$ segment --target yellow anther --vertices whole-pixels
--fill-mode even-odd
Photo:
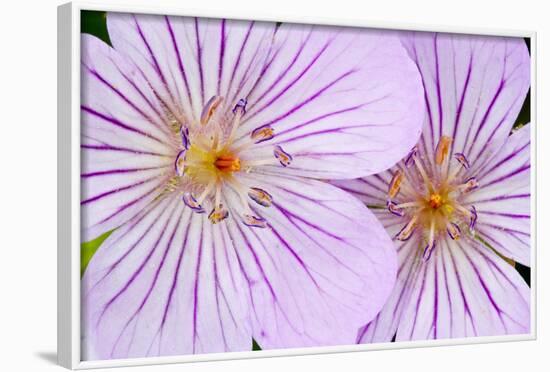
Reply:
[[[273,200],[271,195],[267,192],[261,189],[257,188],[251,188],[248,193],[248,196],[257,203],[262,206],[267,207],[271,206]]]
[[[415,215],[409,221],[402,229],[395,238],[399,240],[402,241],[408,240],[411,236],[417,224],[418,216],[419,215]]]
[[[222,207],[224,206],[220,205],[218,207],[214,208],[208,217],[212,224],[216,224],[222,221],[227,218],[229,214],[227,210]]]
[[[452,142],[452,138],[447,136],[442,136],[437,146],[435,156],[435,161],[437,165],[441,165],[444,162],[448,155],[450,150],[450,146]]]
[[[252,132],[250,136],[254,142],[255,144],[260,143],[268,140],[273,138],[274,136],[274,130],[272,127],[268,126],[263,126],[258,128],[253,131]]]
[[[398,193],[400,189],[404,176],[403,171],[399,169],[394,173],[394,174],[389,185],[388,194],[389,195],[390,199],[395,197]]]
[[[209,99],[209,100],[204,107],[201,114],[200,123],[203,125],[207,124],[213,115],[218,106],[223,102],[223,97],[218,96],[214,96]]]

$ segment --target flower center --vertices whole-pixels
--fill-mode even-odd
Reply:
[[[246,225],[254,227],[267,227],[266,221],[251,209],[250,200],[263,207],[271,207],[272,197],[268,192],[256,187],[249,186],[242,175],[251,172],[257,167],[264,165],[274,165],[279,164],[286,167],[292,162],[292,157],[279,146],[274,146],[273,154],[270,158],[254,157],[254,146],[258,144],[272,139],[276,134],[270,125],[261,126],[250,133],[249,138],[237,138],[237,130],[246,111],[247,100],[240,99],[229,113],[224,109],[224,101],[222,97],[214,96],[206,104],[197,123],[182,123],[172,120],[172,126],[178,134],[179,151],[174,162],[175,175],[165,187],[165,191],[181,191],[183,202],[194,211],[198,213],[204,213],[210,208],[209,219],[214,225],[229,217],[229,209],[235,210],[242,216],[242,220]],[[237,195],[238,205],[228,205],[228,194]]]
[[[437,209],[441,207],[443,205],[443,201],[441,195],[438,193],[434,193],[430,195],[428,202],[429,206],[433,209]]]
[[[477,187],[477,182],[474,177],[466,178],[461,171],[469,169],[469,162],[462,153],[453,154],[458,164],[451,166],[449,154],[452,141],[451,137],[443,136],[440,140],[436,149],[433,161],[419,157],[417,148],[414,148],[404,162],[394,174],[388,188],[388,195],[387,208],[392,214],[405,218],[406,222],[395,238],[402,241],[408,240],[417,229],[425,245],[423,256],[425,260],[429,259],[438,239],[446,233],[455,240],[460,238],[465,225],[469,228],[470,233],[473,234],[477,216],[476,208],[465,204],[463,196]]]

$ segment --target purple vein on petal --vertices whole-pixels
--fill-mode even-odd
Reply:
[[[441,136],[443,133],[443,115],[442,102],[440,82],[439,59],[438,51],[437,42],[438,33],[435,33],[433,41],[434,43],[434,49],[435,65],[436,75],[435,79],[436,85],[437,96],[439,116],[439,132]]]
[[[445,287],[447,295],[447,301],[449,306],[450,324],[451,336],[452,338],[453,322],[453,303],[452,298],[450,293],[448,275],[447,270],[447,266],[443,257],[444,252],[440,256],[441,260],[441,264],[443,271]]]
[[[530,163],[528,162],[527,164],[515,169],[509,173],[498,178],[488,183],[480,185],[482,187],[487,187],[506,180],[516,175],[531,169],[530,168]]]
[[[519,149],[516,150],[495,164],[490,168],[484,171],[484,167],[480,168],[477,173],[478,173],[478,178],[481,179],[483,178],[490,173],[494,172],[496,170],[501,166],[505,164],[509,161],[521,154],[530,146],[530,142],[528,142]]]
[[[319,97],[327,90],[342,80],[356,72],[356,70],[350,70],[345,73],[341,75],[337,78],[323,87],[319,90],[303,101],[285,113],[276,118],[275,118],[268,122],[262,125],[272,125],[277,122],[289,116],[304,106],[310,103]]]
[[[135,154],[140,155],[146,155],[162,157],[168,156],[163,154],[153,152],[137,150],[128,148],[114,146],[108,145],[99,145],[81,144],[81,148],[90,150],[107,151],[126,152]]]
[[[467,300],[465,294],[458,268],[451,248],[446,251],[449,253],[452,263],[454,272],[456,277],[460,292],[462,300],[463,300],[464,308],[470,320],[474,334],[477,336],[477,332],[471,311]],[[468,332],[464,332],[465,334]]]
[[[133,250],[141,240],[145,237],[152,227],[152,224],[138,239],[138,240],[131,245],[114,263],[110,265],[105,274],[94,283],[90,289],[86,292],[85,297],[91,292],[121,263]],[[146,218],[148,214],[146,210],[142,210],[141,215],[134,216],[134,220],[128,227],[125,232],[118,236],[116,240],[110,242],[110,244],[115,244],[130,233],[132,230],[134,228]]]
[[[358,105],[320,115],[307,121],[296,125],[292,127],[279,132],[277,135],[281,136],[287,133],[292,132],[299,129],[303,127],[317,122],[324,119],[341,114],[354,111],[363,107],[364,105]],[[353,128],[356,126],[349,126],[347,128]]]
[[[109,308],[131,285],[145,267],[155,251],[165,232],[171,217],[174,213],[176,208],[173,208],[169,217],[166,221],[162,229],[160,234],[144,259],[123,286],[104,306],[99,317],[98,318],[96,326],[100,323],[105,313]],[[138,239],[121,259],[117,261],[113,267],[118,265],[121,261],[141,243],[144,237],[148,235],[155,225],[160,221],[167,210],[165,209],[160,215],[146,230],[142,236]]]
[[[249,40],[249,38],[251,34],[252,29],[254,26],[255,22],[250,22],[250,24],[244,39],[240,47],[239,52],[232,69],[231,76],[228,87],[227,92],[230,92],[233,87],[233,83],[235,79],[236,72],[240,64],[243,52]]]
[[[409,335],[409,339],[411,339],[415,329],[418,315],[419,313],[420,302],[422,301],[425,288],[427,272],[427,265],[423,265],[422,268],[423,274],[421,286],[417,301],[415,305],[414,318],[412,327]]]
[[[105,218],[98,223],[99,224],[105,223],[106,222],[110,220],[120,213],[124,211],[133,205],[146,198],[152,195],[157,189],[157,187],[153,187],[147,192],[135,199],[123,205],[110,215]]]
[[[139,180],[141,181],[126,186],[111,190],[102,193],[89,198],[85,200],[81,201],[81,205],[85,205],[89,203],[93,202],[115,193],[128,190],[139,186],[156,180],[158,176],[153,176],[143,180]]]
[[[476,265],[466,251],[462,245],[458,241],[456,246],[459,246],[462,252],[473,270],[485,293],[491,304],[496,311],[503,326],[506,331],[508,330],[502,316],[503,313],[509,317],[509,315],[504,312],[496,302],[488,287],[486,283],[483,279]]]
[[[137,172],[146,171],[171,167],[171,164],[168,165],[155,167],[136,168],[116,169],[105,170],[87,173],[82,173],[80,178],[90,178],[100,176],[110,175],[117,174],[122,174],[133,173]]]
[[[218,68],[217,91],[217,96],[221,96],[220,89],[223,72],[223,68],[225,52],[226,35],[225,32],[226,24],[226,20],[222,18],[221,22],[220,37],[220,50],[218,64],[219,68]]]
[[[268,285],[274,304],[278,307],[288,324],[293,328],[295,332],[298,332],[292,322],[288,315],[284,310],[279,304],[279,300],[273,287],[267,276],[259,258],[248,238],[242,229],[240,225],[234,224],[242,237],[246,243],[246,245],[253,256],[256,265],[260,271],[262,275],[264,282]],[[260,240],[256,232],[257,231],[252,230],[252,232],[256,237],[261,245],[264,249],[266,253],[270,256],[267,248],[264,244],[262,240]]]
[[[343,262],[328,249],[325,244],[321,243],[316,240],[302,228],[296,224],[294,222],[289,216],[279,209],[283,217],[285,217],[289,223],[293,224],[300,232],[314,243],[317,247],[325,252],[329,256],[337,262],[342,267],[346,269],[351,273],[358,278],[361,278],[361,274],[352,269],[351,267]],[[299,263],[319,289],[321,288],[317,284],[316,280],[310,272],[305,263],[296,252],[286,241],[282,240],[284,238],[273,229],[274,233],[284,246]],[[351,294],[355,295],[357,294],[350,291],[345,288],[340,289]],[[326,276],[319,272],[315,272],[319,275],[324,277],[328,280]],[[339,286],[335,283],[332,283],[336,286]],[[350,246],[349,244],[346,245]]]
[[[101,75],[98,71],[94,70],[85,64],[83,62],[82,64],[86,70],[87,69],[90,73],[93,76],[105,86],[112,91],[124,101],[136,112],[141,115],[144,119],[155,127],[162,130],[162,128],[156,123],[154,119],[142,110],[123,93],[115,87]]]
[[[253,114],[249,118],[249,119],[253,117],[260,112],[264,110],[280,99],[283,95],[287,93],[291,87],[299,81],[315,64],[323,54],[327,50],[331,43],[333,39],[328,40],[320,50],[304,69],[290,82],[271,99]],[[273,122],[277,120],[271,121]]]
[[[272,82],[270,86],[263,91],[255,101],[249,107],[249,111],[252,112],[256,106],[263,100],[265,96],[273,90],[284,78],[295,64],[301,55],[312,35],[312,30],[310,30],[306,38],[302,42],[297,52],[293,57],[289,63],[279,74],[276,79]],[[279,54],[279,52],[283,49],[285,44],[287,43],[288,37],[284,41],[282,45],[279,45],[277,50],[275,52],[273,57],[269,63],[269,66],[274,61]],[[253,117],[259,112],[266,108],[265,106],[260,109],[254,112],[254,114],[250,115],[249,118]]]
[[[154,254],[160,242],[165,235],[168,226],[177,209],[177,204],[174,204],[172,211],[161,230],[161,233],[151,249],[139,266],[126,283],[106,304],[98,320],[98,323],[108,309],[116,300],[122,294],[130,287],[137,277],[143,270]],[[149,296],[160,271],[160,267],[158,267],[153,282],[137,310],[131,316],[119,334],[113,346],[111,353],[112,358],[116,347],[125,330],[141,310],[145,304]],[[163,255],[163,260],[167,253],[168,248],[165,248]],[[153,225],[156,224],[157,220]],[[173,232],[175,232],[175,228]]]
[[[157,334],[161,333],[159,343],[160,345],[162,341],[162,331],[167,318],[168,313],[171,303],[176,286],[179,279],[180,270],[183,257],[187,244],[188,237],[190,228],[193,223],[193,216],[190,216],[191,212],[188,208],[184,210],[188,213],[188,223],[184,235],[184,239],[181,246],[177,261],[175,273],[174,273],[166,304],[164,308],[162,319]],[[153,343],[156,337],[156,335],[153,339]]]
[[[248,238],[239,225],[235,224],[236,229],[239,231],[241,238],[245,243],[246,246],[252,255],[254,259],[256,265],[260,271],[262,275],[263,281],[266,283],[275,302],[277,301],[277,296],[273,287],[267,276],[263,267],[253,247]],[[229,229],[228,231],[233,241],[237,241],[233,236]]]
[[[468,68],[466,78],[457,110],[452,138],[457,138],[458,129],[460,126],[460,120],[462,115],[463,107],[466,95],[470,82],[472,72],[473,60],[473,53],[470,53],[470,56],[468,64]],[[454,151],[455,141],[452,141],[450,154],[456,153]],[[455,81],[456,79],[456,68],[455,70]],[[457,53],[454,53],[455,58]],[[455,85],[456,87],[456,82]]]
[[[162,114],[158,109],[145,94],[137,85],[135,81],[126,74],[116,63],[112,58],[111,60],[116,69],[133,88],[147,104],[155,113],[159,118],[162,118]],[[155,124],[158,128],[168,133],[165,127]]]
[[[490,143],[493,139],[498,130],[508,118],[510,113],[514,110],[515,104],[518,100],[522,99],[524,97],[518,96],[515,99],[513,104],[509,105],[509,106],[505,114],[504,114],[502,118],[492,131],[487,140],[487,143]],[[485,146],[481,148],[481,149],[478,156],[477,155],[476,159],[482,159],[482,156],[487,150],[491,146]],[[472,144],[470,148],[472,148],[474,144]]]
[[[198,18],[194,18],[194,24],[196,45],[198,66],[199,67],[200,87],[202,103],[203,106],[206,102],[204,86],[204,77],[202,61],[202,47],[200,44],[199,35],[199,31]]]
[[[198,244],[197,261],[194,278],[193,301],[193,354],[197,353],[196,352],[197,324],[198,302],[199,277],[202,258],[203,243],[204,237],[204,219],[201,218],[200,237]]]
[[[104,121],[111,124],[124,129],[131,132],[139,134],[147,138],[154,140],[159,143],[163,144],[166,142],[151,134],[144,132],[129,125],[124,123],[117,119],[106,115],[95,110],[89,107],[82,105],[81,108],[83,111]]]
[[[193,101],[186,73],[181,56],[178,44],[171,24],[169,17],[165,16],[166,25],[169,33],[176,57],[178,65],[178,68],[182,77],[187,93],[188,97],[191,107],[193,106]]]

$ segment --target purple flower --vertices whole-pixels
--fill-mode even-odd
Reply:
[[[82,191],[83,241],[116,228],[90,262],[83,279],[84,351],[87,358],[113,358],[249,350],[253,337],[264,349],[354,343],[358,328],[376,316],[394,285],[397,262],[391,239],[371,212],[359,200],[322,180],[361,177],[387,169],[408,153],[419,137],[424,113],[420,75],[395,35],[368,30],[249,22],[113,14],[106,20],[114,49],[90,36],[82,36]]]
[[[335,183],[359,196],[368,205],[382,207],[373,210],[397,244],[399,264],[397,284],[386,305],[375,320],[361,330],[359,342],[390,341],[396,334],[396,340],[406,340],[527,333],[530,326],[530,291],[528,285],[504,258],[530,266],[530,124],[510,133],[529,88],[530,74],[530,58],[525,42],[521,39],[425,33],[414,33],[403,36],[403,43],[417,64],[424,82],[427,116],[423,132],[417,147],[400,163],[388,171],[355,181],[339,181]]]

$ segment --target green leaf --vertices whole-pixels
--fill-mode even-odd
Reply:
[[[252,340],[252,349],[253,351],[257,351],[262,350],[258,343],[253,339]]]
[[[81,13],[81,33],[86,33],[91,34],[99,38],[108,44],[112,46],[109,36],[107,28],[106,19],[107,15],[106,12],[94,11],[83,10]]]
[[[100,236],[92,241],[81,243],[81,277],[82,277],[91,259],[97,250],[103,242],[113,231],[109,231]]]

